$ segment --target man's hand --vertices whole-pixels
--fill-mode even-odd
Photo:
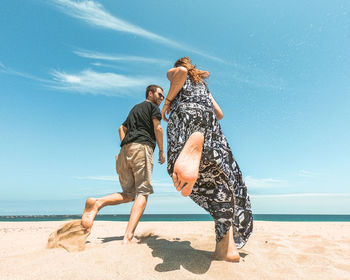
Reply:
[[[165,155],[163,151],[161,149],[159,152],[159,157],[158,161],[161,165],[162,164],[165,162]]]
[[[165,102],[165,104],[163,106],[161,114],[162,114],[162,119],[167,122],[168,122],[168,119],[166,115],[168,115],[170,112],[170,104],[172,103],[168,102]]]

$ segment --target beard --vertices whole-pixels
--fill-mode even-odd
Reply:
[[[157,98],[154,96],[152,100],[152,103],[157,104],[155,105],[159,106],[158,98]]]

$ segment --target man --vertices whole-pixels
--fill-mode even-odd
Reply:
[[[163,89],[157,85],[149,85],[146,90],[146,100],[143,102],[134,106],[130,112],[126,120],[119,128],[119,132],[121,143],[121,149],[119,154],[116,158],[116,168],[123,192],[111,194],[101,198],[89,198],[86,203],[81,223],[83,227],[90,231],[98,211],[105,206],[110,205],[115,205],[134,201],[129,220],[122,244],[135,243],[134,232],[147,204],[148,195],[154,192],[151,183],[151,178],[153,166],[153,152],[157,142],[159,150],[159,155],[158,160],[161,165],[165,162],[165,157],[163,147],[163,132],[160,124],[161,116],[159,106],[164,98],[163,93]]]

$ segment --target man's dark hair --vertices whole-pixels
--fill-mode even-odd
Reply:
[[[158,85],[149,85],[146,89],[146,99],[147,99],[149,91],[152,91],[150,92],[155,93],[157,90],[157,88],[161,89],[163,91],[162,87],[161,87]]]

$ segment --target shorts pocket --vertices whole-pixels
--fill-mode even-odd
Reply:
[[[116,171],[119,175],[120,171],[119,173],[120,169],[120,155],[119,153],[116,157]]]

